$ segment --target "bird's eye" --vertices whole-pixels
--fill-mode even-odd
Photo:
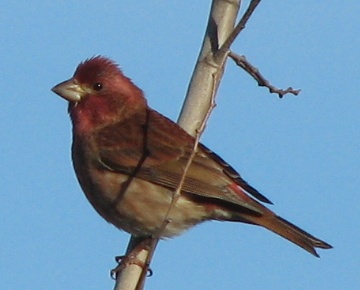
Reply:
[[[100,91],[103,87],[104,86],[100,83],[96,83],[93,85],[93,89],[96,91]]]

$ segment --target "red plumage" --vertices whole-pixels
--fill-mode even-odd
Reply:
[[[114,62],[104,57],[98,56],[87,60],[78,66],[72,78],[54,87],[53,91],[69,101],[69,111],[73,126],[73,136],[72,155],[75,171],[82,189],[92,205],[103,218],[117,227],[137,236],[149,236],[159,234],[175,190],[179,184],[184,168],[193,149],[195,140],[175,123],[150,108],[141,90],[126,77]],[[259,202],[271,203],[268,199],[244,181],[238,173],[226,162],[200,143],[198,149],[187,173],[180,196],[168,216],[168,223],[161,233],[161,237],[172,237],[197,224],[207,220],[238,221],[262,226],[280,235],[317,256],[315,248],[330,249],[330,244],[318,239],[276,215]]]

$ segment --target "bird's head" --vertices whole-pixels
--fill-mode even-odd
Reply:
[[[146,107],[146,101],[142,91],[128,78],[123,73],[115,62],[103,56],[95,56],[79,64],[72,78],[60,83],[52,88],[53,92],[65,99],[69,102],[69,112],[74,124],[87,124],[87,127],[101,124],[115,118],[123,118],[139,109]]]
[[[110,59],[102,56],[95,56],[79,64],[72,78],[66,81],[60,83],[52,88],[52,91],[70,102],[78,103],[90,96],[108,95],[114,93],[123,95],[120,97],[130,97],[134,94],[142,94],[141,90],[133,84],[131,80],[124,75],[116,63]]]

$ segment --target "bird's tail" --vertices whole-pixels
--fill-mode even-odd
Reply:
[[[259,216],[255,215],[242,215],[242,218],[247,222],[262,226],[287,239],[292,242],[301,247],[315,256],[319,257],[315,249],[317,248],[328,249],[332,248],[332,246],[325,242],[315,237],[291,223],[284,219],[274,214],[274,213],[267,209],[265,213]]]

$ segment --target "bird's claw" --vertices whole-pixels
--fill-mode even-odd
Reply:
[[[120,256],[115,256],[115,260],[118,264],[115,268],[110,271],[110,275],[112,279],[116,280],[119,273],[129,265],[135,264],[136,265],[143,269],[147,268],[146,269],[148,273],[147,272],[147,277],[151,277],[153,274],[153,270],[145,263],[141,261],[137,258],[131,255],[129,256],[124,255]]]

